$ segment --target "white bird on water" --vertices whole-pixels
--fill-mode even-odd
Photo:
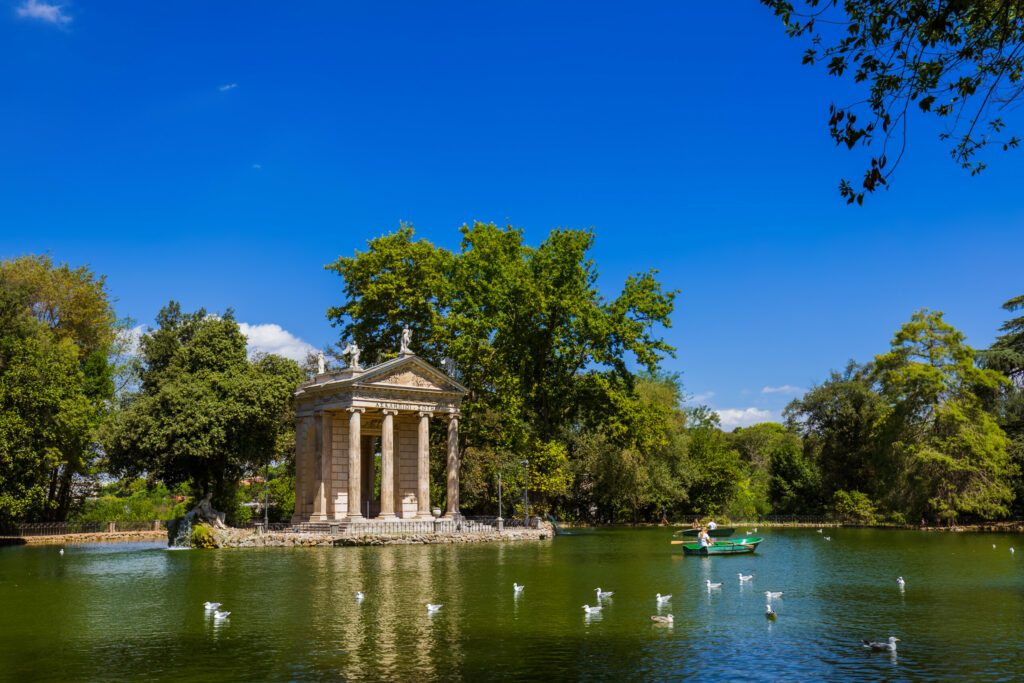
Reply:
[[[780,598],[784,595],[782,591],[777,592],[769,591],[765,591],[765,596],[770,600],[776,598]]]
[[[831,541],[831,537],[829,536],[825,536],[823,537],[825,541]]]
[[[904,578],[901,576],[896,579],[898,586],[901,590],[905,588],[905,582]]]
[[[428,614],[433,614],[438,612],[442,608],[443,604],[432,604],[428,603],[426,606]]]
[[[672,596],[671,594],[665,595],[661,595],[660,593],[656,593],[656,602],[658,605],[662,605],[670,601]]]
[[[221,621],[226,619],[230,616],[231,612],[225,611],[216,610],[213,614],[215,621]]]
[[[890,635],[887,642],[862,640],[864,647],[877,651],[895,652],[897,649],[896,643],[901,641],[900,639]]]
[[[723,583],[713,583],[709,580],[706,580],[706,585],[708,590],[717,589],[721,588],[722,584]]]
[[[513,585],[514,593],[517,594],[522,593],[525,587],[525,585],[520,585],[516,582],[515,581]]]
[[[598,613],[602,610],[602,606],[598,605],[599,606],[591,606],[584,604],[582,608],[586,614],[593,614]]]
[[[594,589],[598,599],[607,598],[611,597],[615,593],[612,591],[602,591],[600,587]]]
[[[59,551],[59,553],[62,557],[64,554],[64,550],[62,547]]]
[[[995,549],[997,548],[996,544],[992,544],[992,548]]]
[[[747,582],[752,580],[753,579],[753,575],[743,575],[742,573],[738,573],[739,581],[742,582]]]
[[[216,611],[221,607],[222,603],[216,602],[210,602],[208,601],[203,604],[205,611]]]
[[[765,614],[766,618],[772,621],[776,621],[777,615],[770,603],[766,604],[766,609]]]
[[[355,594],[355,599],[357,602],[361,602],[365,599],[365,594],[361,591],[356,591]]]
[[[821,534],[823,533],[823,529],[822,528],[818,528],[820,529],[817,529],[817,533]]]
[[[1010,547],[1009,551],[1010,549],[1011,554],[1013,554],[1015,553],[1015,549],[1012,547]]]
[[[653,615],[650,617],[652,621],[658,624],[672,625],[674,621],[674,616],[670,614],[665,616],[657,615]]]

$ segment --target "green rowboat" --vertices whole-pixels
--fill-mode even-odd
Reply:
[[[700,555],[704,556],[717,555],[747,554],[755,552],[757,545],[763,541],[763,537],[745,537],[741,538],[715,541],[712,545],[703,547],[698,543],[683,544],[684,555]]]

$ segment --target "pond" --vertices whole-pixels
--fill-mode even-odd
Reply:
[[[683,556],[670,545],[671,532],[661,529],[583,529],[552,541],[502,544],[198,551],[172,551],[156,544],[70,545],[61,556],[57,547],[0,547],[0,678],[11,680],[414,680],[600,680],[676,680],[683,677],[742,680],[1024,680],[1024,544],[1020,536],[842,529],[760,530],[765,540],[755,555],[705,558]],[[860,639],[884,639],[891,635],[901,638],[897,655],[866,651]],[[675,615],[672,628],[652,623],[658,593],[673,595],[661,613]],[[614,593],[599,615],[586,616],[580,606],[594,603],[597,586]],[[231,617],[217,624],[202,608],[205,600],[222,602]],[[767,590],[785,592],[772,603],[779,617],[773,623],[764,617]],[[444,605],[435,615],[427,615],[427,602]],[[513,596],[513,581],[526,585],[521,595]],[[740,583],[737,573],[754,575],[749,583]],[[704,581],[724,584],[709,593]],[[895,581],[904,576],[905,592]]]

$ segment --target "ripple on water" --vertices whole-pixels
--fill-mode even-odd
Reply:
[[[812,530],[762,530],[765,540],[757,555],[731,558],[685,558],[671,551],[668,531],[597,530],[544,543],[473,546],[425,546],[169,552],[160,544],[69,547],[63,558],[48,548],[0,549],[0,606],[20,619],[0,619],[0,642],[17,642],[18,649],[0,648],[0,669],[14,677],[58,680],[111,678],[201,679],[216,670],[221,680],[403,679],[408,680],[638,679],[819,680],[1024,680],[1019,649],[1024,621],[1024,578],[1009,552],[992,554],[991,542],[1007,547],[1010,539],[837,529],[828,545]],[[860,638],[884,638],[891,634],[903,639],[896,657],[863,649]],[[596,585],[616,592],[600,614],[587,617],[579,607],[593,602]],[[214,624],[201,607],[205,600],[223,602],[231,623]],[[765,590],[782,590],[776,623],[764,619]],[[672,629],[653,625],[649,615],[662,612],[676,617]],[[657,610],[653,593],[672,593],[671,604]],[[445,604],[433,619],[426,614],[427,601]],[[738,584],[736,573],[755,574],[751,586]],[[513,580],[528,586],[518,600],[511,591]],[[723,581],[723,587],[709,595],[704,580]],[[908,578],[905,594],[894,585],[898,574]],[[367,593],[362,604],[353,600],[356,589]]]

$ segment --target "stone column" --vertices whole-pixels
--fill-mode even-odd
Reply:
[[[322,476],[323,467],[322,462],[322,443],[323,439],[322,428],[323,423],[322,413],[318,412],[313,417],[314,423],[313,428],[315,437],[312,444],[311,463],[311,469],[315,483],[313,494],[313,507],[311,520],[322,521],[326,519],[325,512],[326,501],[325,486]]]
[[[335,518],[332,458],[332,447],[333,413],[325,411],[321,414],[320,433],[321,463],[321,478],[320,499],[321,521]]]
[[[352,520],[359,520],[363,519],[361,511],[361,415],[365,409],[361,408],[348,408],[350,415],[348,456],[349,460],[348,475],[348,494],[347,517]]]
[[[460,465],[458,435],[458,423],[459,415],[456,411],[449,415],[447,439],[447,503],[445,517],[457,518],[459,514],[459,471]]]
[[[417,515],[422,518],[431,518],[429,483],[429,421],[432,416],[432,412],[419,412],[418,445],[417,480]]]
[[[395,521],[395,510],[394,441],[394,418],[397,414],[397,410],[383,410],[382,434],[381,439],[381,476],[380,519],[387,521]]]
[[[298,524],[309,520],[303,518],[305,493],[305,474],[304,470],[306,462],[306,428],[305,418],[300,418],[296,421],[295,450],[295,506],[291,524]]]

